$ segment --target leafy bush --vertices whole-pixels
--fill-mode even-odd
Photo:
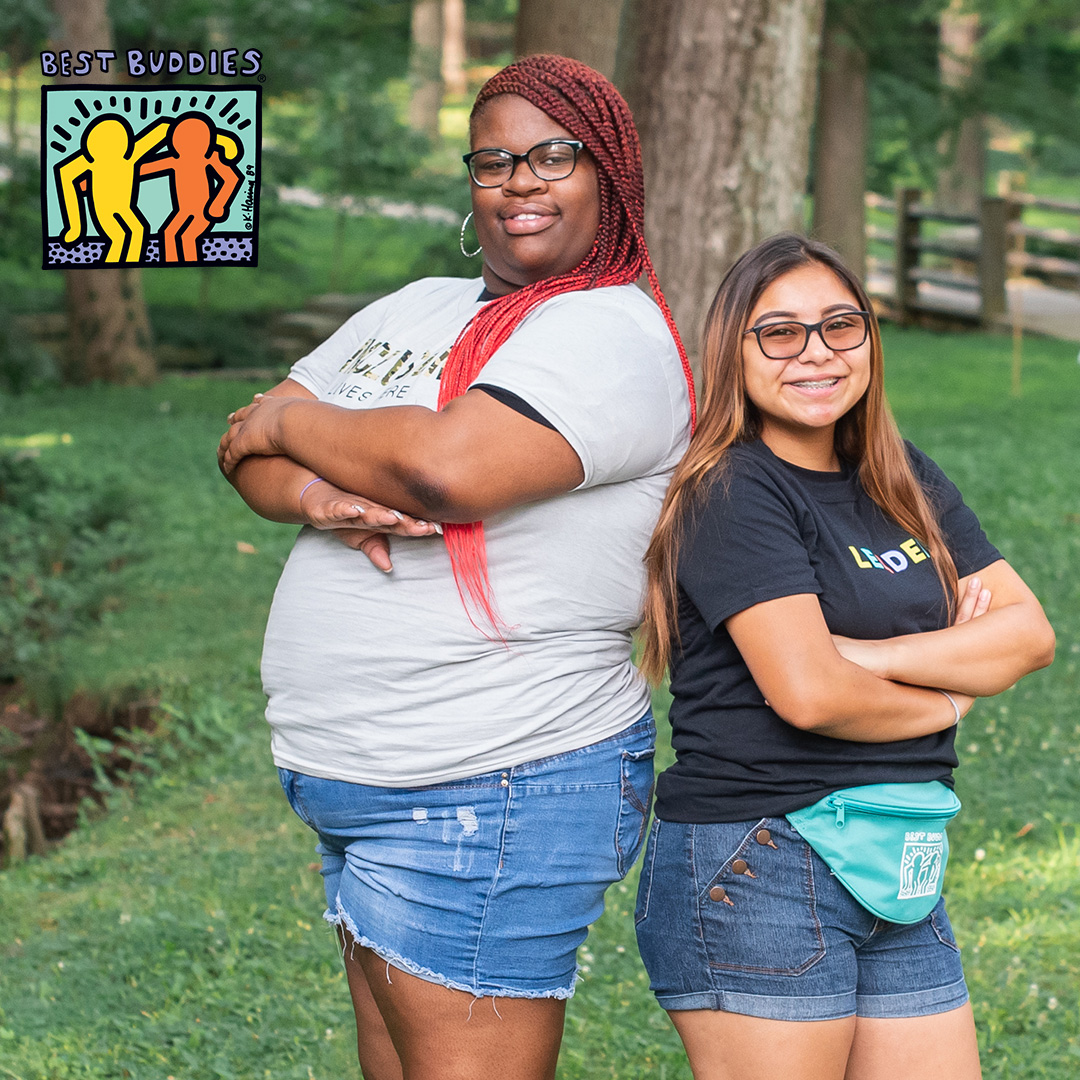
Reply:
[[[96,618],[114,599],[108,597],[110,572],[116,571],[135,553],[134,537],[128,521],[132,501],[115,481],[107,480],[95,486],[53,475],[24,452],[0,454],[0,680],[11,680],[27,673],[50,642]]]

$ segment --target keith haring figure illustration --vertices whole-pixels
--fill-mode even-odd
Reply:
[[[171,152],[144,161],[139,167],[139,177],[143,179],[162,173],[170,173],[173,211],[162,228],[163,261],[167,263],[195,262],[199,260],[199,240],[210,228],[212,222],[224,219],[243,179],[243,175],[233,162],[240,156],[240,146],[230,135],[218,130],[204,114],[189,114],[177,119],[169,130],[167,141]]]
[[[55,166],[56,179],[66,229],[62,241],[71,244],[83,238],[87,230],[87,218],[92,217],[109,244],[103,260],[107,263],[136,263],[141,260],[148,224],[136,205],[136,171],[141,159],[158,147],[164,139],[169,126],[165,121],[154,122],[136,138],[127,120],[111,115],[96,120],[85,132],[81,151]],[[86,215],[83,211],[83,195],[86,203]]]

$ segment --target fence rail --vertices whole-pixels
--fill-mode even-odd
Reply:
[[[924,203],[921,189],[901,188],[893,199],[873,192],[866,195],[866,209],[892,215],[895,221],[891,230],[878,223],[866,224],[867,242],[892,246],[891,261],[870,255],[866,261],[870,272],[892,270],[893,292],[888,296],[900,321],[908,321],[927,313],[990,325],[1000,323],[1006,312],[1006,281],[1020,274],[1037,278],[1066,289],[1080,291],[1080,233],[1057,227],[1048,228],[1024,223],[1023,214],[1028,209],[1080,215],[1080,203],[1016,193],[1003,197],[983,197],[977,216],[941,210]],[[978,295],[977,307],[959,301],[950,309],[947,297],[929,297],[920,292],[920,283]],[[1030,241],[1037,250],[1026,250]]]

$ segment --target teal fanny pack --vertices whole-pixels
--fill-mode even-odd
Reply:
[[[786,814],[787,819],[862,906],[881,919],[898,924],[916,923],[927,916],[940,898],[949,848],[945,829],[962,805],[952,790],[941,782],[878,784],[841,789],[803,809]]]

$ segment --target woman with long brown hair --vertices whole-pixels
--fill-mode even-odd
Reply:
[[[473,207],[460,236],[484,261],[479,279],[422,279],[362,310],[258,403],[237,411],[219,450],[223,468],[249,506],[273,520],[304,524],[279,584],[267,629],[263,668],[274,757],[292,807],[318,835],[330,921],[339,931],[357,1020],[360,1061],[366,1080],[490,1077],[552,1080],[578,948],[603,906],[604,889],[627,872],[643,843],[653,776],[653,729],[647,685],[630,662],[630,643],[644,588],[643,557],[672,470],[686,445],[694,410],[689,368],[651,266],[643,235],[643,185],[637,136],[628,108],[609,81],[576,60],[538,55],[506,67],[482,87],[471,116],[472,149],[465,159]],[[651,281],[656,304],[634,284],[643,272]]]
[[[675,764],[661,775],[636,912],[639,941],[654,991],[683,1039],[696,1080],[880,1080],[915,1074],[972,1080],[980,1074],[974,1027],[959,956],[939,892],[947,849],[943,825],[959,806],[951,790],[956,725],[976,697],[996,693],[1053,658],[1053,634],[1034,595],[989,542],[955,487],[926,455],[901,439],[884,400],[882,340],[863,286],[829,248],[795,235],[769,238],[740,259],[722,282],[706,322],[700,421],[669,490],[649,551],[643,668],[657,682],[670,666]]]

